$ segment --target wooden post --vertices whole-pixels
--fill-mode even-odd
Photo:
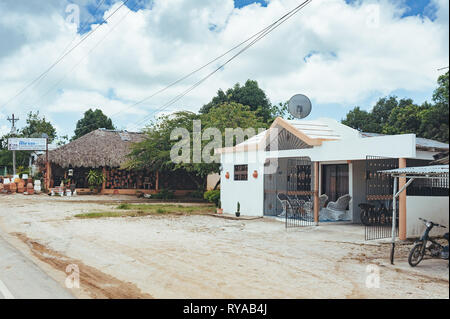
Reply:
[[[399,239],[402,240],[406,240],[406,217],[407,219],[406,213],[407,215],[406,208],[406,190],[399,195]],[[406,159],[404,158],[400,158],[399,161],[399,168],[406,168]],[[399,178],[399,189],[401,189],[406,183],[406,178],[402,177],[403,178]]]
[[[103,179],[101,192],[103,195],[105,188],[106,190],[106,170],[104,166],[102,169],[102,171]]]
[[[157,171],[156,174],[155,189],[157,192],[159,189],[159,171]]]
[[[48,192],[51,186],[51,163],[47,162],[46,165],[45,183],[45,187]]]
[[[319,202],[319,162],[314,162],[314,220],[317,226],[319,223],[319,209],[320,211]]]

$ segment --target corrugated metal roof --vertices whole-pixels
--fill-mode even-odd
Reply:
[[[393,174],[397,175],[401,174],[414,175],[422,175],[420,176],[432,175],[437,176],[435,175],[448,174],[449,172],[449,165],[434,165],[430,166],[410,167],[394,169],[390,170],[387,170],[379,171],[385,174]]]
[[[419,137],[416,137],[416,148],[423,148],[428,149],[433,148],[441,150],[449,150],[449,144],[448,144],[433,140]],[[385,134],[373,133],[366,132],[362,132],[360,133],[362,137],[369,137],[386,136]]]
[[[449,144],[441,143],[443,142],[436,141],[429,139],[424,138],[416,137],[416,145],[417,147],[432,148],[444,149],[448,150],[449,148]]]

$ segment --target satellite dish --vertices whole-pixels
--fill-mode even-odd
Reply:
[[[289,102],[289,111],[292,116],[296,118],[301,119],[305,118],[310,114],[312,109],[312,105],[311,102],[307,96],[301,94],[297,94],[292,97]]]

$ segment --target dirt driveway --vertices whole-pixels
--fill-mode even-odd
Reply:
[[[73,264],[79,265],[81,288],[72,290],[75,296],[89,298],[449,298],[449,274],[446,262],[441,260],[426,261],[413,270],[406,263],[407,245],[398,249],[396,266],[388,265],[389,245],[363,241],[364,230],[361,226],[331,224],[287,231],[282,223],[270,219],[246,220],[230,220],[208,216],[177,216],[173,215],[92,219],[77,219],[73,215],[94,210],[108,210],[127,197],[93,196],[81,196],[74,198],[60,198],[44,196],[0,195],[0,230],[8,241],[33,259],[43,269],[64,286],[66,265]],[[369,280],[379,273],[379,287],[367,287],[366,282],[377,284],[377,280]]]

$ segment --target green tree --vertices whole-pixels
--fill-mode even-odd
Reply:
[[[398,134],[413,133],[420,137],[427,138],[447,143],[449,142],[449,72],[438,77],[438,86],[434,92],[433,97],[433,103],[426,102],[419,106],[413,103],[413,100],[408,98],[400,99],[394,96],[385,97],[379,99],[371,111],[367,112],[357,107],[347,113],[346,118],[342,120],[342,123],[358,130],[368,132],[390,134]]]
[[[422,121],[420,131],[422,137],[433,139],[447,143],[449,142],[449,72],[446,73],[438,78],[438,86],[433,95],[433,99],[434,105],[432,105],[422,112]]]
[[[204,114],[208,113],[212,109],[220,107],[226,103],[230,103],[233,102],[249,106],[251,111],[256,112],[256,115],[262,118],[264,122],[269,122],[273,120],[277,107],[274,108],[271,104],[264,91],[258,85],[257,81],[251,80],[247,80],[243,87],[239,83],[235,84],[233,88],[229,88],[225,93],[221,88],[217,93],[217,95],[208,103],[201,108],[200,113]]]
[[[219,172],[220,163],[191,163],[176,163],[172,162],[170,155],[173,146],[180,141],[170,139],[172,131],[178,128],[186,129],[189,133],[191,143],[193,143],[193,120],[201,120],[202,128],[202,134],[209,128],[217,128],[221,133],[221,145],[224,145],[225,133],[225,128],[254,128],[256,133],[259,128],[267,128],[267,124],[262,121],[249,107],[236,103],[225,103],[219,107],[211,109],[209,113],[200,115],[190,112],[180,112],[162,117],[148,127],[146,131],[146,136],[145,140],[134,145],[130,154],[130,160],[124,167],[141,168],[145,167],[155,171],[162,171],[182,169],[193,174],[204,178],[209,174],[215,172]],[[212,140],[202,140],[201,143],[202,149]],[[191,154],[190,159],[192,160],[193,147],[190,145]]]
[[[39,110],[35,113],[31,112],[28,113],[26,121],[27,124],[20,132],[23,137],[33,137],[40,138],[43,133],[47,134],[50,144],[57,137],[56,130],[52,124],[43,117],[39,117]]]
[[[73,136],[71,140],[74,140],[82,136],[100,128],[111,129],[115,129],[111,119],[106,116],[99,108],[94,111],[90,109],[84,113],[84,117],[77,122],[75,132],[74,130],[75,135]]]
[[[408,133],[418,134],[422,121],[422,114],[423,108],[413,104],[406,106],[398,106],[393,109],[390,114],[388,118],[387,122],[382,129],[382,133],[385,134],[395,135],[396,134],[410,134]]]
[[[397,96],[390,96],[388,97],[380,98],[377,102],[373,108],[371,112],[371,117],[369,118],[370,122],[370,127],[373,127],[373,133],[382,133],[385,125],[387,125],[391,113],[395,108],[399,107],[401,108],[414,103],[411,99],[404,99],[398,100]]]
[[[34,113],[30,111],[27,115],[26,124],[17,134],[7,134],[1,137],[0,138],[0,172],[3,173],[3,167],[7,167],[10,172],[11,172],[13,164],[12,163],[12,152],[8,150],[7,145],[8,138],[15,137],[40,138],[43,133],[47,134],[50,143],[54,141],[57,137],[57,132],[53,125],[43,117],[40,116],[38,111]],[[30,151],[21,151],[16,153],[16,167],[29,167],[29,159],[32,152]]]
[[[448,72],[438,77],[438,87],[434,92],[433,96],[433,100],[436,105],[445,106],[448,108],[449,104],[449,72]]]
[[[345,119],[341,121],[343,124],[358,130],[362,132],[375,132],[379,130],[378,125],[372,119],[372,114],[364,110],[361,110],[360,107],[356,107],[348,113]]]

